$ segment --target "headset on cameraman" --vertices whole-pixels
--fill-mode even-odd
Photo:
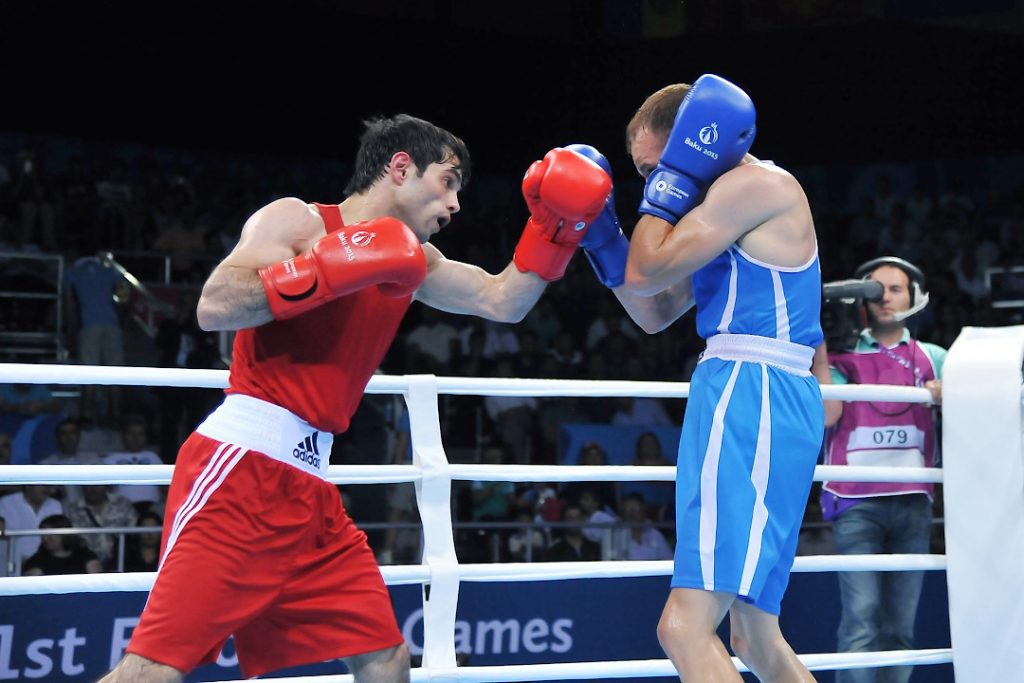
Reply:
[[[900,322],[921,311],[929,303],[929,296],[925,288],[926,281],[923,272],[909,261],[895,256],[884,256],[864,262],[854,271],[854,278],[822,284],[822,325],[828,347],[834,351],[853,350],[861,331],[870,324],[865,302],[878,302],[883,298],[884,290],[881,283],[866,279],[877,269],[887,265],[900,269],[907,275],[910,286],[910,308],[906,311],[895,313],[893,319]]]
[[[921,311],[927,306],[930,297],[925,288],[926,281],[923,272],[917,267],[904,259],[893,256],[883,256],[866,262],[857,268],[854,274],[855,278],[863,280],[868,278],[872,272],[883,266],[891,266],[900,269],[907,275],[910,285],[910,308],[906,311],[894,313],[893,318],[897,321],[902,321]]]

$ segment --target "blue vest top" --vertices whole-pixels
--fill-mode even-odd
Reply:
[[[706,339],[717,334],[740,334],[761,336],[812,347],[818,346],[824,338],[820,323],[821,307],[821,273],[817,254],[803,266],[790,268],[775,266],[756,260],[734,244],[692,275],[692,288],[697,311],[696,320],[698,334]]]

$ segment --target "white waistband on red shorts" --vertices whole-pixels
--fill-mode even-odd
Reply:
[[[247,448],[322,478],[326,477],[334,436],[327,432],[320,431],[286,409],[260,399],[240,394],[228,394],[224,401],[195,431],[209,438]]]
[[[708,339],[706,348],[702,355],[701,361],[709,358],[767,364],[797,375],[805,376],[809,373],[815,350],[807,346],[777,339],[753,335],[733,334],[716,334]]]

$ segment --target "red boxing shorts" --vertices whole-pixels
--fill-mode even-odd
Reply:
[[[323,479],[332,437],[314,429],[285,410],[250,397],[232,395],[181,447],[168,494],[161,563],[153,589],[126,651],[186,672],[216,660],[227,638],[233,634],[241,671],[248,678],[278,669],[377,651],[402,644],[390,597],[364,533],[357,528],[345,512],[337,487]],[[250,449],[255,436],[270,437],[274,455]]]

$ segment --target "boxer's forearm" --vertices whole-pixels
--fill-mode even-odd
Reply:
[[[613,288],[612,291],[618,299],[629,316],[639,327],[650,335],[665,329],[680,317],[694,305],[692,291],[691,278],[688,277],[653,296],[636,295],[623,286]]]
[[[494,313],[490,318],[498,321],[521,322],[537,302],[547,286],[547,282],[534,274],[521,272],[512,262],[507,267],[487,283],[491,291],[492,306]]]
[[[271,321],[273,317],[268,306],[266,293],[256,271],[248,268],[222,263],[213,273],[204,286],[197,308],[197,317],[200,327],[207,331],[228,331],[256,327]]]
[[[474,315],[499,322],[513,323],[521,321],[538,300],[548,283],[536,274],[520,272],[512,262],[499,274],[491,274],[474,265],[445,259],[438,252],[430,267],[426,278],[416,294],[416,299],[435,308],[452,313]]]

